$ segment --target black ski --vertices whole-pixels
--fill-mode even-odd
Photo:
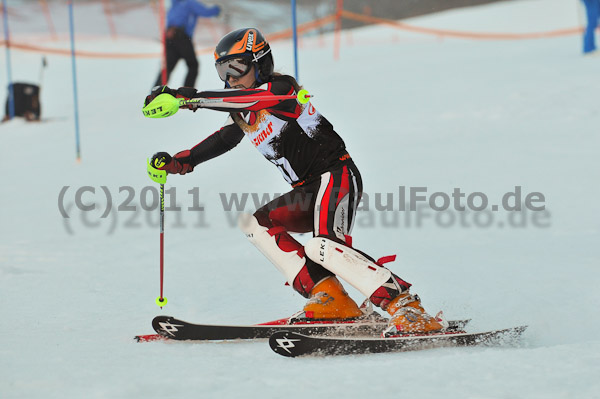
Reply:
[[[162,337],[175,340],[222,340],[270,338],[275,332],[289,331],[307,335],[340,336],[378,336],[387,326],[385,319],[374,321],[368,320],[332,323],[314,322],[300,322],[293,324],[286,324],[287,319],[282,319],[258,325],[222,325],[194,324],[168,316],[156,316],[152,322],[153,329]],[[470,320],[449,321],[448,331],[457,331],[462,329]],[[142,339],[146,341],[155,339]]]
[[[283,356],[292,357],[308,355],[318,356],[331,355],[344,355],[374,353],[395,352],[445,347],[484,345],[498,345],[512,343],[525,331],[526,326],[475,333],[470,333],[459,331],[405,336],[394,338],[359,338],[337,337],[309,336],[290,331],[280,331],[272,335],[269,340],[270,347],[277,353]]]

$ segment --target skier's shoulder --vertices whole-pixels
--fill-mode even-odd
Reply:
[[[268,90],[277,95],[282,95],[291,94],[300,90],[300,87],[296,80],[292,76],[276,73],[274,73],[270,81],[260,87]]]
[[[173,2],[173,8],[177,5],[186,9],[187,13],[193,15],[197,17],[209,17],[214,16],[218,14],[216,6],[209,6],[200,1],[196,0],[178,0]]]

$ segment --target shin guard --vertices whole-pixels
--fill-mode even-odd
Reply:
[[[296,250],[288,252],[284,251],[277,245],[276,238],[268,232],[268,228],[260,225],[257,220],[253,215],[242,213],[238,221],[240,229],[242,230],[250,242],[257,247],[262,254],[285,276],[287,282],[292,286],[296,277],[305,265],[306,261],[305,255]]]
[[[375,263],[356,250],[323,237],[316,237],[309,240],[305,247],[305,252],[308,257],[344,280],[370,299],[372,303],[385,309],[391,300],[411,286],[393,274],[390,270]]]

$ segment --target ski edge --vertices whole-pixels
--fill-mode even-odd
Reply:
[[[366,337],[354,338],[323,336],[314,335],[310,336],[290,331],[280,331],[272,335],[268,343],[274,352],[285,357],[315,357],[349,355],[385,353],[389,353],[448,347],[481,346],[491,346],[508,345],[517,341],[528,326],[524,325],[502,329],[471,333],[463,331],[446,332],[437,334],[406,336],[390,338],[384,338]]]

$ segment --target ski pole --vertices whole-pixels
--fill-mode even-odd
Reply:
[[[164,184],[166,183],[167,175],[166,171],[158,169],[156,168],[165,165],[164,158],[154,159],[154,166],[148,158],[147,172],[151,180],[160,184],[160,189],[160,262],[160,295],[156,298],[155,303],[161,308],[167,304],[167,298],[163,296],[164,274]]]
[[[221,103],[252,103],[258,101],[283,100],[295,99],[301,104],[307,104],[313,96],[308,93],[305,89],[299,91],[297,95],[269,95],[241,96],[217,98],[208,98],[178,99],[167,93],[160,94],[156,97],[147,105],[142,108],[144,116],[151,118],[162,118],[174,115],[178,111],[180,107],[185,107],[192,105],[201,108],[203,105]]]
[[[41,65],[39,76],[39,82],[40,90],[42,86],[43,76],[44,69],[45,69],[47,65],[46,55],[42,56]]]
[[[8,11],[6,3],[6,0],[2,0],[2,4],[3,18],[5,46],[8,83],[8,97],[7,101],[8,105],[8,111],[7,115],[10,119],[14,118],[15,114],[15,105],[14,86],[12,80],[11,56],[10,45],[10,34],[8,24]]]
[[[249,103],[255,101],[283,100],[292,99],[297,99],[301,104],[307,103],[312,96],[305,90],[300,90],[297,95],[264,95],[244,96],[216,98],[196,98],[187,100],[181,99],[179,101],[179,107],[192,104],[200,104],[198,105],[220,102],[243,103]]]

